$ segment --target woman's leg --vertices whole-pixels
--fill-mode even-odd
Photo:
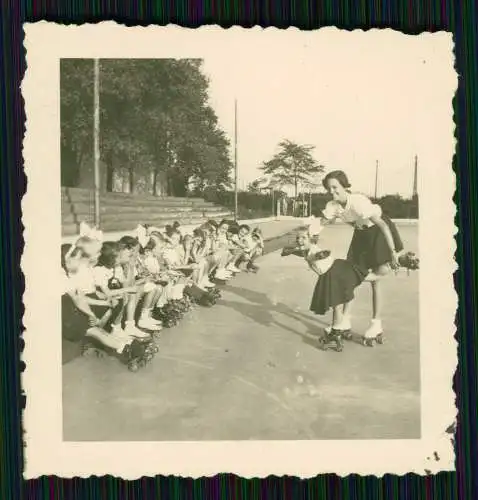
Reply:
[[[387,264],[383,264],[373,271],[373,273],[377,278],[371,281],[370,280],[372,292],[372,318],[371,325],[364,334],[365,338],[375,338],[383,334],[383,330],[381,318],[382,308],[382,296],[380,282],[381,278],[389,274],[391,267]]]

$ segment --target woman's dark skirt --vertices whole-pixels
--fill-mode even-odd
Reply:
[[[87,315],[78,309],[71,298],[67,293],[62,296],[62,337],[67,340],[74,342],[80,341],[85,335],[90,326]]]
[[[354,294],[355,288],[361,284],[367,275],[367,271],[343,259],[336,259],[328,271],[320,276],[314,290],[310,306],[310,310],[316,314],[323,315],[331,308],[347,303],[354,299]]]
[[[347,260],[363,269],[374,270],[380,266],[391,262],[391,255],[389,247],[382,231],[378,226],[374,225],[364,229],[355,229],[353,235],[347,256]],[[394,242],[395,251],[399,252],[403,250],[403,244],[400,235],[396,226],[391,219],[382,214],[382,218],[389,228]]]

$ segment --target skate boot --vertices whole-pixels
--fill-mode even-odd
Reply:
[[[251,262],[249,262],[246,268],[248,272],[256,273],[258,272],[260,268],[256,265]]]
[[[331,333],[326,334],[318,339],[319,348],[324,351],[333,350],[337,352],[342,352],[344,347],[343,338],[343,331],[332,327]]]
[[[337,329],[341,330],[343,339],[348,340],[352,340],[352,335],[351,318],[348,316],[344,316],[341,324]],[[328,325],[324,330],[324,332],[328,335],[330,335],[332,331],[332,325]]]
[[[237,274],[241,272],[241,269],[232,264],[231,264],[225,269],[230,272],[234,274]]]
[[[136,339],[143,340],[151,339],[151,335],[150,334],[143,331],[136,327],[133,321],[127,321],[125,327],[124,331],[127,335]]]
[[[371,325],[365,333],[362,342],[363,345],[369,347],[373,347],[378,344],[383,344],[384,340],[383,333],[382,323],[380,319],[372,319]]]
[[[156,320],[149,316],[143,316],[139,319],[138,323],[138,327],[141,329],[148,330],[154,332],[159,332],[162,328],[162,326],[160,322]]]

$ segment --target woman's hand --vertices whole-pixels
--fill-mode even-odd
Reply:
[[[392,269],[393,270],[397,271],[400,267],[400,265],[397,252],[393,251],[392,252],[390,265]]]
[[[96,316],[92,315],[90,315],[88,319],[90,327],[94,327],[98,326],[98,325],[100,321]]]

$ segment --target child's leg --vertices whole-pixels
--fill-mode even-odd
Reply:
[[[145,329],[152,330],[158,330],[160,322],[157,321],[151,317],[152,311],[152,306],[157,295],[157,288],[156,285],[153,289],[146,293],[141,311],[140,317],[138,322],[138,326]]]
[[[332,326],[334,328],[341,329],[342,324],[343,320],[343,305],[341,305],[333,307]]]
[[[138,292],[135,294],[130,294],[128,300],[126,307],[126,311],[125,332],[129,336],[142,338],[143,337],[149,337],[149,335],[136,328],[135,323],[135,318],[136,308],[139,301],[142,295],[142,292]]]

